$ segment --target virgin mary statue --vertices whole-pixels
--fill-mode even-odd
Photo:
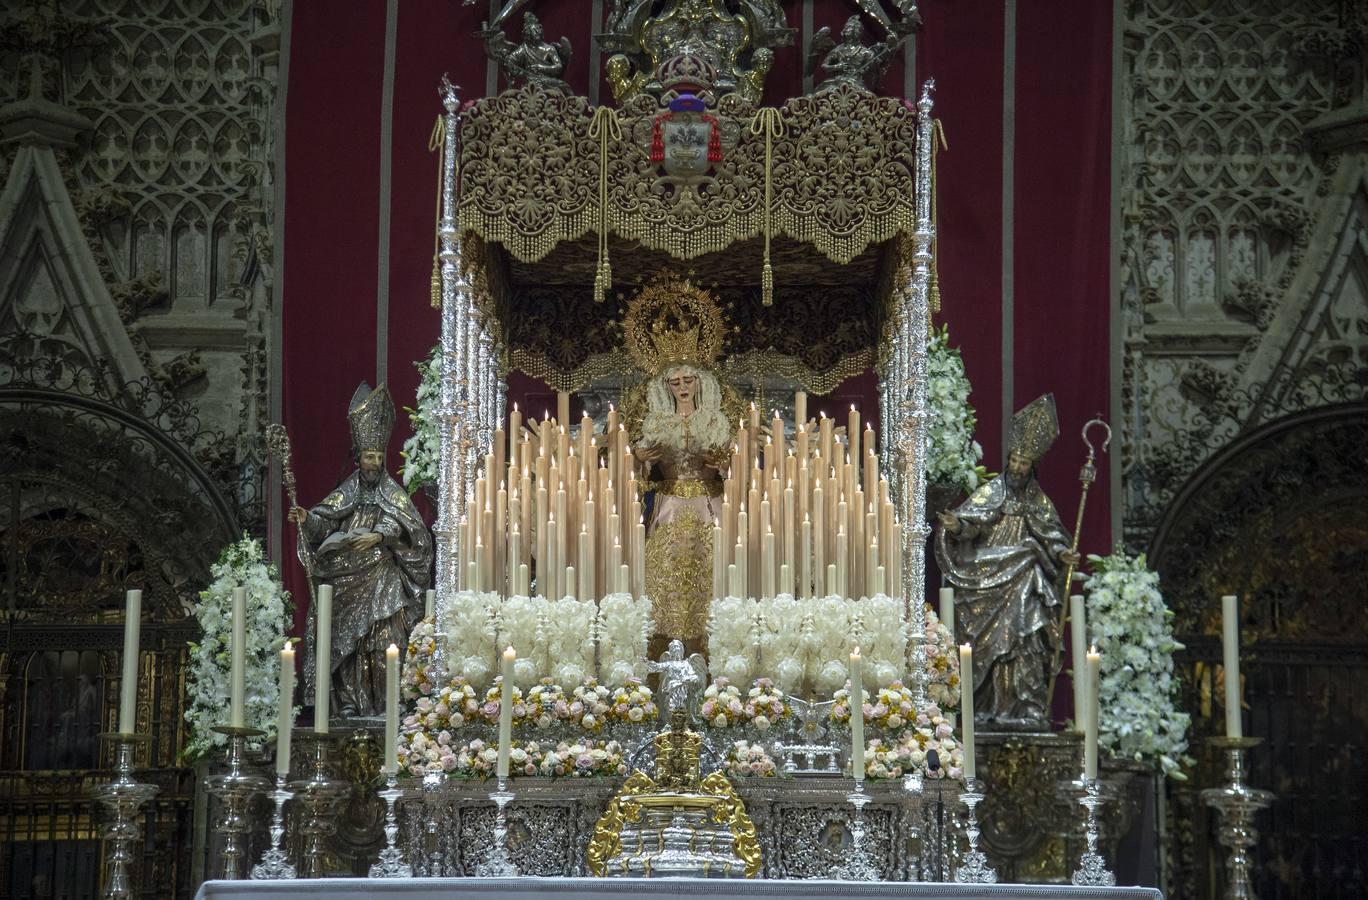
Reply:
[[[712,590],[712,527],[721,515],[722,475],[730,456],[732,436],[723,407],[723,389],[710,370],[721,350],[721,317],[711,296],[686,281],[667,279],[654,282],[636,298],[625,323],[630,348],[648,374],[646,410],[634,453],[638,462],[659,476],[651,485],[655,492],[646,545],[646,592],[652,601],[657,643],[682,640],[690,652],[702,649]]]

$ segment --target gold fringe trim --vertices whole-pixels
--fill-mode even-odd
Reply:
[[[430,284],[430,303],[433,308],[440,308],[442,303],[442,283],[440,267],[440,233],[445,154],[445,137],[446,131],[444,115],[438,114],[428,141],[428,152],[437,152],[437,168],[434,233],[434,246]]]

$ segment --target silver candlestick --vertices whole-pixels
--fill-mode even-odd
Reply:
[[[249,808],[251,797],[267,788],[268,782],[261,776],[242,772],[247,739],[263,736],[264,732],[255,728],[221,725],[211,729],[228,737],[227,761],[228,772],[205,779],[206,790],[219,800],[220,808],[214,829],[224,835],[223,847],[219,857],[219,868],[214,877],[224,880],[238,880],[246,877],[247,842],[251,827]]]
[[[441,849],[441,825],[442,789],[447,777],[444,772],[429,772],[424,774],[422,784],[423,800],[426,817],[425,826],[427,851],[425,855],[427,870],[424,874],[430,877],[441,877],[444,873],[444,861]],[[425,857],[419,856],[420,861]]]
[[[1258,834],[1252,823],[1254,813],[1270,805],[1275,796],[1272,792],[1246,786],[1244,753],[1262,742],[1261,738],[1232,738],[1220,737],[1210,739],[1213,745],[1226,752],[1228,784],[1202,791],[1201,796],[1204,803],[1218,811],[1221,817],[1218,840],[1230,850],[1228,880],[1224,896],[1228,900],[1254,900],[1255,896],[1250,878],[1251,862],[1249,850],[1257,844]]]
[[[369,871],[369,878],[413,878],[413,869],[405,860],[402,851],[395,844],[398,828],[395,806],[397,800],[403,796],[403,791],[397,787],[397,778],[394,772],[385,773],[386,789],[378,793],[385,802],[387,807],[384,829],[387,847],[379,852],[379,861],[372,865]]]
[[[963,858],[963,864],[955,871],[955,881],[961,883],[974,883],[989,884],[996,883],[998,879],[996,870],[988,865],[986,855],[978,849],[978,840],[981,834],[976,815],[976,806],[985,799],[981,789],[981,783],[977,778],[966,778],[965,790],[960,793],[960,799],[968,809],[966,831],[969,847]]]
[[[863,791],[863,780],[856,780],[855,790],[845,798],[855,808],[849,824],[852,842],[851,851],[833,873],[836,879],[855,881],[880,881],[881,873],[868,852],[864,815],[864,808],[870,801],[871,797]]]
[[[521,873],[509,856],[507,842],[508,831],[507,826],[506,807],[514,798],[513,793],[507,789],[508,783],[506,778],[498,778],[496,790],[489,795],[496,807],[496,814],[492,841],[486,852],[485,858],[477,865],[475,874],[479,877],[516,877]]]
[[[326,733],[314,733],[313,738],[313,758],[310,772],[307,778],[290,782],[290,787],[299,799],[305,815],[299,829],[305,837],[303,876],[307,878],[324,877],[324,861],[326,850],[326,839],[335,830],[336,822],[333,812],[337,803],[350,788],[347,783],[331,778],[329,759],[332,736]]]
[[[160,791],[155,785],[135,781],[132,776],[134,752],[137,744],[146,742],[151,738],[144,734],[118,732],[101,734],[101,738],[115,745],[116,755],[113,781],[94,789],[94,799],[108,808],[113,813],[113,820],[104,827],[104,836],[108,844],[106,859],[106,882],[103,897],[107,900],[123,900],[134,897],[130,875],[133,846],[141,835],[138,813],[140,807]]]
[[[1097,850],[1099,835],[1097,816],[1097,808],[1103,803],[1099,781],[1095,778],[1084,778],[1079,802],[1087,811],[1085,829],[1086,851],[1081,855],[1079,867],[1072,874],[1072,884],[1083,886],[1114,886],[1116,882],[1115,876],[1107,867],[1105,859]]]
[[[281,847],[285,829],[283,812],[284,804],[295,795],[286,786],[286,776],[277,772],[275,788],[271,793],[274,807],[270,829],[271,839],[271,847],[263,855],[261,862],[254,866],[250,877],[255,880],[280,880],[295,879],[297,870],[289,861],[288,855]]]

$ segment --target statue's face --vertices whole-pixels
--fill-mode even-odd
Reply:
[[[1015,450],[1009,453],[1007,472],[1010,484],[1015,487],[1019,487],[1025,483],[1031,472],[1033,463],[1029,457]]]
[[[362,450],[358,458],[358,464],[362,480],[367,484],[373,484],[377,482],[384,467],[384,450]]]
[[[842,30],[843,39],[848,42],[855,42],[859,40],[862,34],[862,25],[857,15],[848,19]]]
[[[542,39],[543,33],[543,29],[538,20],[533,19],[529,21],[525,22],[523,35],[526,42],[538,42]]]
[[[683,370],[679,370],[670,374],[667,380],[671,392],[677,403],[692,403],[696,401],[698,386],[698,379],[696,375]]]

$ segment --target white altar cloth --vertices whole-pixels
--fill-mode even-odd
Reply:
[[[353,897],[400,898],[404,900],[451,900],[468,896],[486,900],[536,900],[550,896],[558,900],[595,900],[607,896],[624,900],[650,900],[661,897],[762,898],[769,900],[797,900],[837,897],[901,900],[1102,900],[1164,900],[1159,890],[1137,887],[1100,888],[1045,885],[982,885],[885,882],[869,883],[815,880],[572,878],[527,878],[503,879],[461,878],[422,878],[387,880],[356,878],[337,878],[284,881],[206,881],[196,894],[196,900],[239,900],[243,898],[312,898]]]

